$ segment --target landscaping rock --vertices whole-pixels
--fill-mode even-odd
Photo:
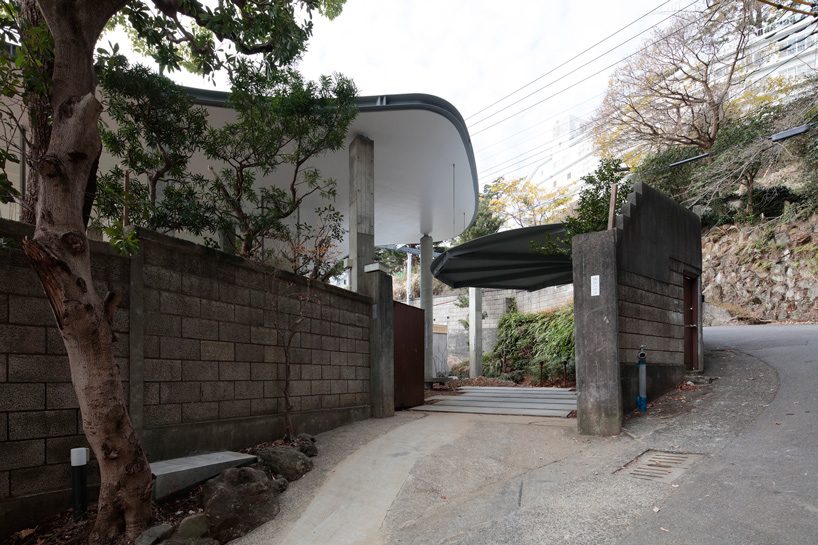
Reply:
[[[280,510],[277,499],[278,489],[263,471],[247,467],[229,469],[204,484],[202,494],[202,500],[209,524],[210,535],[223,543],[240,537],[257,527],[273,519]]]
[[[313,462],[309,457],[300,451],[291,447],[277,446],[261,449],[257,454],[261,463],[270,471],[274,474],[283,476],[290,482],[297,480],[313,468]]]
[[[296,446],[299,451],[309,457],[314,457],[318,455],[318,449],[316,443],[316,439],[312,436],[305,433],[297,435]]]
[[[209,526],[207,516],[203,513],[198,513],[184,518],[179,524],[177,529],[172,536],[174,538],[199,538],[207,535]]]
[[[152,527],[143,532],[135,541],[133,545],[154,545],[166,538],[173,532],[173,526],[169,524],[161,524]]]
[[[287,490],[289,483],[287,479],[283,477],[277,478],[279,479],[272,480],[272,486],[279,494]]]

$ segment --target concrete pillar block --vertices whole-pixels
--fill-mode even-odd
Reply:
[[[577,386],[578,398],[577,408],[578,428],[581,434],[607,436],[620,434],[623,413],[619,358],[616,230],[611,230],[575,236],[572,241]]]
[[[424,235],[421,239],[420,277],[421,307],[424,311],[424,341],[425,345],[424,356],[424,361],[425,379],[434,378],[433,324],[434,317],[433,312],[433,278],[430,267],[433,259],[433,243],[432,238],[428,235]]]
[[[482,358],[483,354],[482,341],[482,289],[478,288],[469,288],[469,307],[468,311],[469,329],[469,371],[471,379],[482,375]]]
[[[375,266],[374,270],[365,273],[364,282],[365,293],[372,299],[371,327],[369,340],[370,348],[370,395],[372,416],[376,418],[394,416],[394,317],[392,293],[392,277]]]
[[[350,290],[362,294],[364,281],[364,267],[374,261],[374,141],[362,135],[358,135],[354,138],[349,147],[349,200],[349,246]]]

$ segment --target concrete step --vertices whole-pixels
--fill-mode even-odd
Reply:
[[[458,390],[457,394],[461,396],[465,396],[485,398],[507,398],[536,399],[575,399],[578,397],[572,394],[554,393],[521,394],[519,394],[512,392],[459,392]]]
[[[556,392],[577,393],[569,388],[547,387],[492,387],[470,386],[462,386],[458,388],[458,390],[471,391],[485,391],[483,392],[496,391],[507,392],[509,391],[526,393],[527,392]]]
[[[461,406],[506,409],[534,409],[563,410],[568,411],[576,409],[576,403],[571,404],[559,403],[538,402],[534,403],[518,402],[495,402],[454,399],[437,402],[434,406]]]
[[[491,397],[464,395],[458,396],[434,396],[427,399],[443,402],[449,400],[455,400],[459,402],[506,403],[542,404],[543,403],[575,406],[577,402],[575,398],[564,398],[560,397],[542,398],[537,398],[533,399],[517,397]]]
[[[494,399],[500,401],[508,399],[519,399],[527,402],[544,401],[560,401],[573,403],[577,400],[576,396],[566,396],[558,395],[554,396],[550,395],[534,396],[521,396],[497,394],[460,394],[452,396],[433,396],[442,399],[446,398],[459,399],[483,399],[487,401]]]
[[[248,465],[256,462],[256,456],[230,451],[222,451],[154,462],[150,464],[151,471],[155,476],[153,491],[154,498],[159,499],[181,491],[212,478],[228,468]]]
[[[538,409],[522,409],[506,408],[474,407],[444,406],[436,405],[426,405],[412,408],[411,410],[429,412],[463,413],[495,415],[515,415],[532,416],[555,417],[567,417],[570,411],[566,410]]]

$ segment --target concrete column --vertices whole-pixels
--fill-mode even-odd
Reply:
[[[579,433],[604,436],[620,434],[623,414],[622,387],[620,378],[616,241],[616,229],[575,236],[572,241],[577,391],[578,395],[577,412]]]
[[[370,333],[370,394],[372,417],[379,418],[393,416],[395,403],[394,398],[394,317],[392,293],[392,277],[377,264],[371,264],[365,267],[364,291],[372,300],[371,328]]]
[[[433,243],[432,239],[429,235],[425,235],[421,238],[420,277],[421,307],[424,311],[424,367],[426,379],[434,378],[433,326],[433,302],[432,283],[433,279],[430,268],[433,257]]]
[[[410,304],[411,300],[412,290],[412,254],[407,252],[406,265],[406,304]]]
[[[362,135],[357,135],[349,145],[349,199],[349,245],[350,289],[355,292],[362,293],[364,280],[364,267],[374,261],[374,142]]]
[[[469,288],[469,308],[468,312],[469,330],[469,373],[471,378],[482,376],[482,289],[478,288]]]

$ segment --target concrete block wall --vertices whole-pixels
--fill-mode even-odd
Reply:
[[[201,452],[239,448],[279,437],[284,433],[283,405],[284,339],[291,334],[291,388],[294,422],[299,431],[315,433],[370,416],[370,299],[354,293],[276,271],[221,252],[154,233],[140,232],[141,253],[131,258],[119,256],[106,244],[92,242],[94,282],[102,295],[113,289],[125,295],[113,325],[118,338],[114,351],[129,401],[129,413],[151,461]],[[86,445],[62,340],[39,282],[22,252],[13,245],[0,246],[0,537],[11,527],[35,523],[44,513],[68,508],[70,480],[69,449]],[[31,235],[31,227],[0,219],[0,236],[13,241]],[[97,480],[92,470],[91,485]]]
[[[486,316],[483,320],[483,351],[488,352],[492,350],[496,342],[499,320],[507,309],[509,300],[514,300],[519,310],[526,313],[542,312],[559,308],[573,301],[573,288],[571,284],[562,286],[554,286],[531,292],[515,290],[505,290],[487,289],[483,290],[482,310]],[[457,295],[448,294],[434,297],[434,323],[447,325],[448,329],[447,343],[450,365],[469,358],[468,332],[460,320],[468,320],[468,308],[457,307]]]
[[[635,399],[638,392],[638,372],[636,366],[640,345],[645,345],[649,364],[647,368],[648,398],[652,399],[679,384],[684,376],[684,348],[682,264],[671,259],[671,270],[668,283],[623,270],[618,270],[619,353],[624,407],[628,410],[635,408]]]
[[[4,518],[3,501],[10,498],[30,496],[70,487],[69,449],[86,445],[63,342],[55,325],[53,314],[36,275],[19,249],[5,245],[0,247],[0,519]],[[129,271],[127,259],[118,256],[107,246],[91,241],[94,258],[94,273],[96,288],[103,296],[112,289],[127,294]],[[114,345],[115,357],[127,393],[129,378],[129,299],[126,295],[114,322],[118,342]],[[32,234],[30,227],[3,221],[0,225],[0,235],[15,240]]]
[[[658,191],[644,184],[637,184],[617,220],[616,232],[619,329],[619,352],[623,407],[626,412],[634,409],[638,386],[637,355],[639,346],[645,344],[647,351],[647,370],[648,400],[653,399],[677,386],[685,376],[684,319],[684,297],[683,276],[700,277],[702,268],[701,233],[699,218],[689,210],[679,205]],[[701,321],[697,332],[701,339]],[[693,298],[701,296],[698,291]]]

